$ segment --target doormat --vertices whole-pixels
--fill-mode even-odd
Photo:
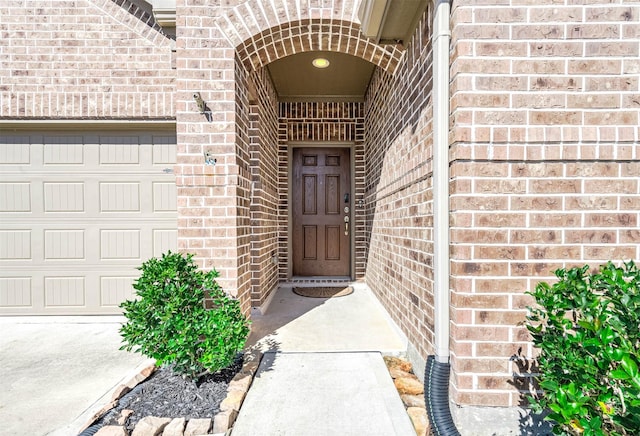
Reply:
[[[341,287],[334,287],[294,287],[293,292],[301,296],[315,298],[325,298],[340,297],[348,295],[353,293],[353,286]]]

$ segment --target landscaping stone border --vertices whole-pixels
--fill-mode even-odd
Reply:
[[[403,358],[392,356],[383,356],[383,359],[403,403],[415,429],[417,436],[425,436],[431,434],[431,428],[427,414],[424,395],[424,385],[413,372],[412,364],[407,360]]]
[[[124,426],[130,411],[122,410],[120,425],[104,426],[96,432],[94,436],[228,436],[253,381],[263,355],[262,351],[250,350],[245,353],[242,367],[229,384],[226,397],[220,405],[220,411],[213,418],[199,419],[172,418],[148,416],[140,420],[130,435]],[[413,372],[411,363],[404,358],[391,356],[382,357],[416,432],[417,436],[426,436],[430,434],[430,424],[428,420],[424,397],[424,386]],[[155,363],[145,367],[128,382],[117,387],[108,403],[83,426],[81,433],[99,420],[118,404],[119,400],[136,386],[143,382],[156,371]]]
[[[263,355],[262,351],[254,350],[245,352],[241,369],[234,377],[229,384],[226,397],[220,405],[220,411],[212,418],[201,419],[169,418],[148,416],[140,420],[130,436],[219,436],[227,435],[235,422],[244,399],[251,385]],[[81,429],[80,434],[107,414],[110,410],[116,407],[120,399],[138,385],[143,382],[155,372],[156,366],[152,363],[144,368],[130,380],[116,388],[109,402],[88,421]],[[95,434],[95,436],[129,436],[124,425],[128,416],[127,411],[123,410],[118,425],[102,426]]]

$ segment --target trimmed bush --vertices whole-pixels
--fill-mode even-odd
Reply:
[[[121,349],[137,352],[157,360],[157,365],[172,364],[174,371],[195,380],[206,373],[212,373],[231,365],[237,355],[243,348],[249,332],[248,321],[241,311],[238,301],[228,296],[217,283],[218,272],[214,270],[206,272],[198,270],[190,255],[168,252],[159,259],[153,258],[143,263],[139,269],[143,272],[133,286],[138,299],[125,301],[120,305],[128,321],[120,329],[124,344]],[[205,298],[212,301],[212,309],[205,309]]]
[[[554,434],[597,435],[640,435],[640,287],[640,272],[633,262],[624,263],[620,268],[609,262],[596,273],[588,274],[589,266],[554,271],[559,281],[552,285],[542,282],[531,293],[539,306],[529,309],[527,327],[540,354],[538,358],[540,394],[529,399],[536,412],[551,411],[547,418],[556,422]]]

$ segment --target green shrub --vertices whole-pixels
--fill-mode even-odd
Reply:
[[[529,398],[536,412],[551,411],[547,418],[556,422],[555,434],[606,435],[640,435],[640,374],[638,368],[640,361],[640,272],[632,261],[618,267],[610,262],[597,273],[588,274],[588,267],[555,270],[559,281],[551,286],[542,281],[531,294],[539,306],[528,309],[527,326],[540,353],[538,358],[539,374],[537,378],[542,394]]]
[[[227,296],[217,282],[218,272],[214,270],[207,272],[199,271],[191,256],[168,252],[161,259],[153,258],[143,263],[139,269],[143,272],[134,285],[138,299],[126,301],[120,305],[128,321],[120,329],[124,345],[121,349],[138,352],[155,359],[158,365],[173,364],[176,372],[195,379],[208,372],[215,372],[230,365],[244,345],[249,332],[247,319],[242,313],[238,301]],[[212,309],[206,309],[204,305],[205,297],[213,302]]]

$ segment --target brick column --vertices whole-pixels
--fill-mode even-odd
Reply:
[[[215,268],[221,273],[220,282],[224,289],[240,299],[245,311],[249,310],[248,281],[248,244],[246,237],[248,214],[248,195],[249,182],[246,165],[249,159],[241,159],[247,152],[239,153],[239,148],[247,148],[246,134],[239,134],[239,130],[249,127],[238,122],[238,118],[247,107],[242,104],[241,94],[236,92],[237,74],[234,49],[216,25],[215,8],[194,0],[179,0],[177,7],[178,20],[176,117],[177,123],[177,162],[175,170],[178,200],[178,246],[181,251],[193,253],[199,265],[205,269]],[[198,92],[206,104],[205,113],[201,113],[193,95]],[[215,164],[205,164],[205,153],[215,160]]]

